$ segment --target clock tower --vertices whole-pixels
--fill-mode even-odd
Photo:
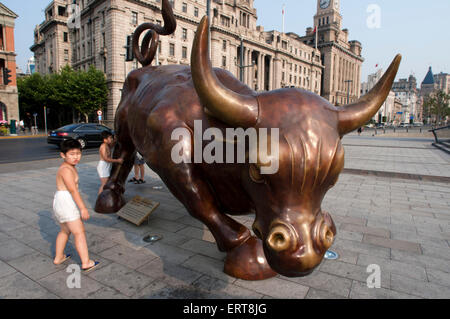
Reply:
[[[342,22],[342,17],[340,13],[340,0],[317,0],[317,13],[314,17],[314,24],[316,27],[333,26],[337,29],[340,30]]]
[[[361,65],[364,60],[361,55],[362,50],[362,46],[360,42],[355,40],[349,41],[349,31],[346,29],[342,29],[342,16],[340,13],[340,0],[317,0],[317,12],[314,17],[314,26],[307,28],[305,36],[301,38],[305,44],[315,47],[319,50],[324,67],[322,78],[321,91],[321,95],[331,103],[335,105],[343,105],[351,103],[357,100],[360,96],[360,85]]]

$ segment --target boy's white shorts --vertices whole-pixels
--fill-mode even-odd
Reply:
[[[112,165],[111,163],[101,160],[100,160],[97,166],[97,171],[99,175],[100,178],[106,178],[110,176],[110,173]]]
[[[54,215],[56,219],[59,223],[63,223],[73,221],[79,219],[81,216],[79,211],[69,191],[57,191],[55,194],[53,204],[53,209]]]

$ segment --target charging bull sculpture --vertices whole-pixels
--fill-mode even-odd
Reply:
[[[136,151],[142,154],[148,166],[157,173],[176,198],[181,201],[191,215],[205,224],[214,236],[219,250],[227,253],[224,270],[228,275],[247,280],[260,280],[272,277],[277,273],[287,276],[304,276],[312,272],[333,242],[336,228],[330,215],[321,209],[321,203],[327,191],[335,185],[344,166],[344,151],[340,138],[368,122],[386,99],[396,75],[401,59],[399,54],[377,85],[366,95],[351,105],[336,107],[317,95],[301,89],[293,88],[257,93],[239,81],[229,72],[211,66],[208,50],[209,21],[205,16],[200,23],[193,44],[190,67],[178,65],[150,66],[158,45],[158,34],[167,35],[175,32],[176,22],[167,0],[163,0],[164,26],[146,23],[137,27],[133,40],[134,53],[143,66],[129,74],[124,85],[122,98],[115,117],[117,140],[113,156],[125,159],[122,165],[114,164],[110,179],[97,199],[95,210],[100,213],[115,213],[126,203],[123,196],[125,183],[133,164]],[[194,121],[201,121],[203,131],[213,127],[223,131],[227,128],[279,128],[279,167],[277,173],[264,175],[260,172],[264,164],[259,161],[255,163],[197,163],[190,161],[175,164],[171,156],[173,148],[180,141],[172,139],[171,133],[178,128],[184,128],[191,132],[191,139],[185,140],[182,152],[185,158],[193,158]],[[240,215],[254,212],[253,236],[248,228],[234,220],[230,215]],[[150,29],[145,36],[140,51],[138,44],[140,34],[146,29]]]

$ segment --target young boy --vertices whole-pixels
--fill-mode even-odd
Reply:
[[[123,164],[123,158],[115,159],[111,158],[111,147],[114,143],[114,139],[112,134],[108,131],[103,131],[101,134],[104,143],[100,147],[99,152],[100,156],[100,160],[97,167],[97,171],[99,175],[101,181],[101,185],[99,189],[98,194],[102,193],[104,185],[106,184],[110,175],[110,171],[111,169],[112,163],[116,163]]]
[[[140,184],[145,183],[144,176],[145,172],[145,168],[144,167],[145,161],[143,158],[140,154],[141,153],[136,153],[136,155],[134,163],[134,177],[127,182],[134,182],[134,184]],[[140,177],[139,179],[139,175],[140,173]]]
[[[73,139],[69,139],[61,142],[61,151],[60,155],[64,160],[57,172],[56,181],[57,191],[54,197],[53,206],[54,216],[60,225],[61,229],[56,238],[56,252],[54,260],[54,264],[58,265],[70,258],[72,256],[64,254],[64,250],[71,232],[74,236],[76,249],[80,257],[82,263],[81,267],[84,272],[88,272],[94,269],[99,263],[90,259],[88,251],[86,237],[82,220],[89,220],[89,213],[82,199],[78,189],[78,174],[75,167],[79,162],[81,158],[81,146],[79,142]]]

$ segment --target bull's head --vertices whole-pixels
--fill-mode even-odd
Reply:
[[[301,89],[284,89],[252,95],[241,95],[225,87],[218,79],[212,69],[208,51],[208,20],[205,16],[199,25],[193,45],[191,61],[191,70],[196,91],[202,104],[211,115],[232,127],[279,128],[279,171],[271,175],[261,175],[259,164],[248,164],[242,173],[243,184],[256,209],[256,216],[253,228],[254,232],[263,242],[265,255],[271,267],[280,274],[287,276],[301,276],[310,273],[321,261],[327,249],[332,245],[336,232],[336,228],[330,215],[321,210],[321,203],[327,191],[334,186],[344,165],[344,151],[341,144],[342,136],[362,126],[375,114],[387,97],[399,67],[401,56],[397,56],[381,80],[369,93],[353,104],[342,107],[335,107],[319,96]]]

